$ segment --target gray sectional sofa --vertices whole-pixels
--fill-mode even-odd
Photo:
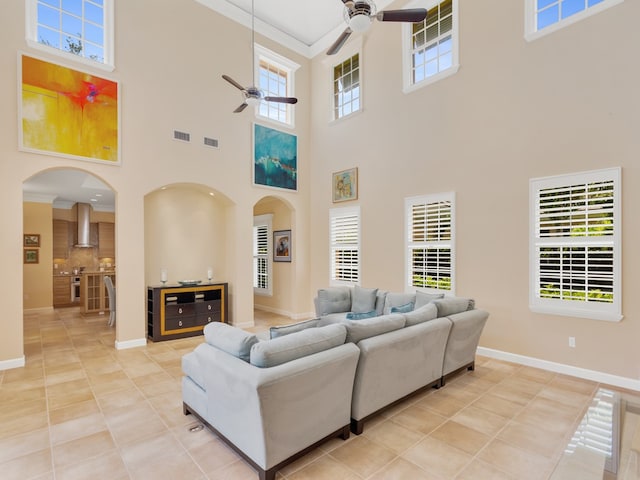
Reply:
[[[183,357],[183,406],[185,414],[194,414],[247,460],[258,472],[261,480],[274,480],[276,471],[327,439],[337,436],[347,439],[350,432],[361,433],[366,419],[422,389],[442,386],[447,377],[462,369],[473,369],[478,341],[489,313],[475,308],[472,300],[466,298],[434,296],[420,292],[413,294],[395,294],[357,287],[339,287],[319,290],[315,301],[317,318],[294,324],[270,328],[269,340],[260,340],[257,336],[225,324],[213,323],[206,326],[204,332],[205,342]]]

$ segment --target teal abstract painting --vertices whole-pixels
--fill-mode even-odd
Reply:
[[[254,184],[264,186],[293,190],[297,190],[297,139],[295,135],[283,132],[254,123]]]

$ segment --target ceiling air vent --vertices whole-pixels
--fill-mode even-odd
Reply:
[[[189,142],[190,140],[190,134],[185,132],[174,130],[174,139],[182,141]]]
[[[218,148],[219,144],[218,140],[216,139],[211,138],[207,137],[204,137],[204,145],[207,146],[215,148]]]

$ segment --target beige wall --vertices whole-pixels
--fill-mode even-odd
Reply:
[[[24,264],[22,269],[23,279],[23,302],[24,309],[34,309],[51,308],[53,300],[52,279],[52,246],[53,242],[52,231],[52,210],[50,204],[40,203],[24,202],[24,234],[40,234],[40,247],[35,249],[39,251],[39,264]]]
[[[318,187],[311,190],[312,233],[311,290],[329,284],[328,211],[331,206],[331,172],[357,166],[359,170],[359,201],[362,211],[362,286],[403,290],[403,199],[414,195],[453,191],[456,195],[456,254],[457,294],[472,297],[491,314],[480,343],[485,347],[635,379],[640,378],[640,299],[636,293],[640,279],[637,243],[640,227],[637,207],[640,203],[640,114],[640,67],[636,59],[640,36],[634,22],[640,15],[640,2],[629,1],[529,44],[523,39],[524,1],[460,1],[460,70],[453,76],[409,94],[402,93],[399,29],[377,26],[366,35],[362,57],[364,112],[341,122],[327,123],[330,84],[314,82],[312,110],[312,175]],[[528,186],[529,178],[604,168],[621,165],[623,180],[623,321],[614,323],[532,313],[528,307]],[[327,78],[330,73],[322,57],[313,61],[313,78]],[[576,349],[568,348],[568,336],[576,336]]]

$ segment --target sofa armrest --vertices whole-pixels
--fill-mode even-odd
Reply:
[[[473,365],[480,336],[488,318],[489,313],[483,310],[475,309],[448,316],[452,324],[451,332],[447,344],[443,367],[443,377],[461,368]]]
[[[352,388],[359,351],[354,345],[345,344],[340,346],[269,368],[258,368],[212,347],[197,350],[200,365],[205,370],[204,379],[207,396],[207,421],[263,469],[268,469],[335,431],[349,424]]]

